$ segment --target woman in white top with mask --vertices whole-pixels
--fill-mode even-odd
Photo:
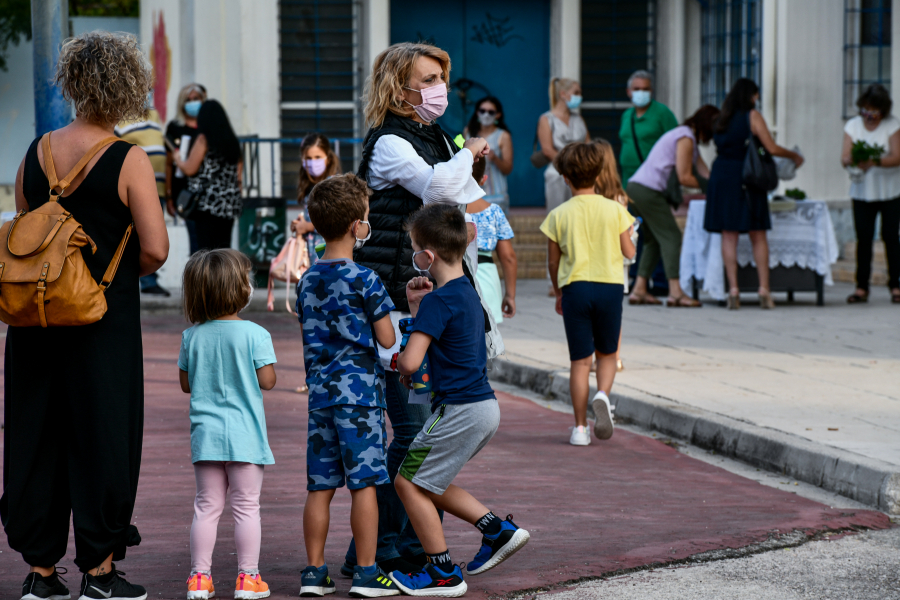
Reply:
[[[880,146],[885,150],[880,158],[863,162],[855,166],[856,171],[850,187],[850,195],[853,201],[853,212],[857,241],[857,289],[846,300],[851,304],[868,302],[869,286],[876,218],[881,213],[881,233],[888,265],[888,284],[892,303],[900,304],[900,120],[890,114],[892,102],[887,89],[879,84],[871,84],[856,102],[861,114],[846,122],[842,153],[842,166],[852,167],[852,145],[862,140],[873,146]]]
[[[571,193],[568,186],[553,165],[553,161],[558,153],[568,144],[573,142],[590,141],[590,136],[586,124],[578,112],[582,102],[582,92],[579,82],[573,79],[555,77],[551,80],[549,88],[550,110],[539,117],[537,133],[542,153],[551,161],[544,173],[546,207],[549,212],[571,197]]]

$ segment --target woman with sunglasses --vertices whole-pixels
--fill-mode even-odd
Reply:
[[[847,299],[848,304],[863,303],[868,301],[876,217],[881,213],[881,233],[888,265],[888,283],[892,303],[900,304],[900,120],[891,115],[892,101],[886,88],[879,84],[871,84],[856,101],[861,113],[847,122],[844,129],[842,163],[843,167],[855,167],[857,174],[850,185],[850,196],[853,200],[853,213],[857,242],[857,288]],[[857,165],[852,164],[852,146],[859,141],[882,147],[884,151],[880,158],[867,160]]]
[[[498,206],[506,213],[509,208],[509,200],[506,177],[511,173],[513,166],[513,148],[510,134],[504,120],[502,104],[496,97],[487,96],[476,103],[474,112],[469,121],[464,133],[465,138],[480,137],[486,140],[491,151],[485,158],[487,180],[482,186],[486,194],[483,199]]]

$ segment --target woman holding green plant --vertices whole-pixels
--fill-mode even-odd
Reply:
[[[871,84],[856,101],[861,113],[847,122],[844,129],[842,164],[851,174],[850,196],[853,200],[853,212],[857,241],[857,289],[847,299],[848,303],[863,303],[868,301],[874,235],[877,215],[881,212],[882,222],[881,233],[888,265],[888,285],[893,303],[900,304],[900,120],[891,115],[892,101],[886,88],[879,84]]]

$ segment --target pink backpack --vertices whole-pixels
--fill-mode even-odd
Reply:
[[[293,235],[281,250],[277,256],[271,260],[269,272],[267,307],[268,311],[274,311],[274,280],[286,281],[286,308],[292,314],[297,315],[290,303],[291,297],[290,293],[292,285],[296,285],[305,271],[309,268],[310,264],[307,247],[305,241]]]

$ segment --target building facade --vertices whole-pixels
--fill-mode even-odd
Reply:
[[[529,164],[538,116],[547,109],[550,76],[579,78],[586,97],[582,110],[592,135],[617,143],[620,114],[629,106],[624,87],[629,74],[640,68],[655,74],[655,95],[682,120],[704,103],[720,104],[734,80],[743,75],[758,80],[762,91],[761,111],[780,144],[799,148],[808,161],[788,186],[802,188],[811,198],[846,201],[849,182],[839,163],[843,123],[856,113],[855,98],[867,83],[900,80],[900,61],[890,35],[898,18],[891,10],[891,0],[445,0],[437,4],[405,0],[142,0],[139,35],[157,72],[156,105],[165,97],[165,119],[173,118],[179,87],[191,81],[201,82],[224,104],[239,135],[295,139],[315,130],[339,140],[344,170],[354,169],[365,130],[360,101],[372,59],[392,42],[425,40],[447,49],[452,60],[450,105],[440,124],[454,135],[462,130],[479,97],[496,95],[503,103],[517,158],[509,183],[512,206],[543,206],[542,174]],[[11,81],[21,69],[0,73],[0,128],[5,156],[0,184],[11,184],[16,170],[12,156],[22,156],[31,138],[20,127],[25,111],[9,102],[22,87]],[[293,197],[298,159],[296,143],[260,145],[260,194]],[[714,147],[703,151],[712,159]]]

